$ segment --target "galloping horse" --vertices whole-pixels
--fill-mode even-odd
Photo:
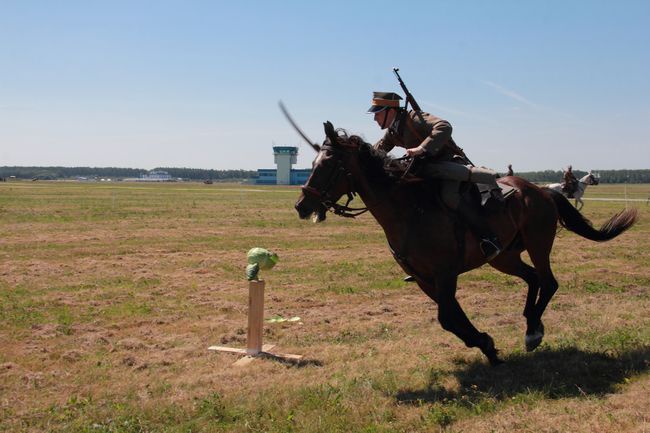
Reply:
[[[442,327],[458,336],[468,347],[478,347],[493,365],[501,363],[493,340],[487,333],[479,332],[469,320],[456,299],[458,275],[483,265],[485,261],[476,238],[438,198],[436,181],[406,182],[386,172],[385,165],[393,160],[356,136],[349,136],[326,122],[325,127],[326,139],[322,146],[311,144],[318,152],[310,175],[295,206],[301,219],[314,215],[323,220],[323,209],[331,209],[342,216],[354,216],[359,213],[347,206],[354,195],[358,194],[384,231],[390,248],[396,260],[404,270],[415,278],[420,288],[438,304],[438,318]],[[506,249],[489,264],[499,271],[522,278],[529,286],[523,314],[527,323],[525,343],[527,350],[532,351],[541,343],[544,333],[541,316],[558,287],[550,267],[549,257],[559,221],[562,226],[590,240],[603,241],[612,239],[631,227],[636,221],[636,209],[625,210],[613,216],[599,229],[595,229],[560,193],[539,187],[519,177],[512,176],[499,179],[500,183],[514,187],[518,191],[501,208],[488,213],[489,223]],[[534,268],[523,262],[520,256],[524,250],[528,251]],[[345,194],[349,202],[343,205],[336,202]]]
[[[584,205],[582,198],[588,185],[599,185],[599,179],[589,171],[589,173],[581,178],[578,182],[578,189],[574,192],[573,197],[575,201],[575,205],[578,210],[581,210]],[[554,190],[568,197],[568,196],[562,189],[562,183],[553,183],[546,185],[546,189],[547,188]]]

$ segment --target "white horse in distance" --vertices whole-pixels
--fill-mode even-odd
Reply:
[[[589,173],[584,176],[578,180],[578,188],[573,197],[575,201],[575,207],[580,211],[584,205],[582,198],[588,185],[599,185],[599,177],[595,176],[590,170]],[[562,190],[562,183],[553,183],[546,186],[546,187],[554,190],[561,193],[569,198],[567,194]]]

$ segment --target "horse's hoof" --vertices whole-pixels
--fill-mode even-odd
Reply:
[[[537,333],[533,335],[526,335],[525,338],[525,343],[526,351],[530,352],[536,349],[541,343],[543,339],[543,334]]]
[[[482,349],[482,351],[487,358],[491,365],[491,366],[495,366],[500,365],[504,363],[498,356],[498,351],[495,346],[494,341],[491,336],[484,332],[483,337],[485,340],[484,346]]]
[[[525,336],[525,346],[527,351],[530,352],[536,349],[541,343],[543,339],[544,335],[544,327],[541,321],[534,334]]]
[[[489,362],[492,367],[494,367],[505,364],[505,361],[504,361],[497,356],[495,355],[493,356],[488,358]]]

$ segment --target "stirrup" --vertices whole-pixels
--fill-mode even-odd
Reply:
[[[415,277],[411,276],[412,275],[408,275],[402,279],[404,280],[402,281],[407,282],[413,282],[415,281]]]
[[[480,240],[480,248],[485,257],[488,262],[492,260],[502,252],[500,244],[497,238],[485,238]]]

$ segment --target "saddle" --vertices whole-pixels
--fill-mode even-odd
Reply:
[[[424,159],[416,159],[405,165],[405,158],[401,158],[396,160],[392,160],[390,164],[383,169],[390,175],[399,179],[403,183],[428,183],[431,179],[419,175],[418,171],[419,165],[424,163]],[[489,184],[481,184],[469,182],[461,182],[460,194],[471,196],[470,200],[480,201],[480,206],[493,209],[501,207],[503,204],[500,200],[494,197],[493,186]],[[502,195],[505,203],[517,190],[513,187],[497,183],[501,190]]]
[[[491,205],[491,201],[492,202],[497,205],[502,203],[493,196],[492,186],[487,184],[476,184],[481,198],[481,206],[485,207]],[[511,186],[498,183],[497,184],[501,190],[502,195],[505,203],[517,190],[517,189]]]

